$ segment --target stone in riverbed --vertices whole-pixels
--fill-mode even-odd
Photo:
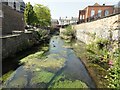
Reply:
[[[36,86],[42,88],[40,87],[44,87],[45,89],[45,87],[49,81],[53,78],[54,74],[50,72],[44,71],[39,71],[41,72],[36,72],[34,73],[32,79],[31,77],[30,86]],[[41,86],[42,85],[44,86]]]

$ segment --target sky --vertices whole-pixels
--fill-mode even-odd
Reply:
[[[42,4],[49,7],[49,8],[51,12],[51,17],[54,19],[59,19],[59,17],[67,17],[65,16],[70,17],[78,17],[79,11],[80,10],[81,10],[88,6],[89,5],[94,5],[96,2],[100,4],[100,5],[104,4],[109,5],[114,5],[118,3],[120,1],[118,0],[58,0],[60,1],[56,0],[22,0],[26,3],[29,2],[34,6],[36,4]]]

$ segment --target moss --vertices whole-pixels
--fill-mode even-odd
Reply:
[[[30,62],[30,60],[37,58],[42,58],[40,57],[44,56],[44,51],[38,51],[40,52],[36,52],[35,54],[32,54],[20,60],[20,64]]]
[[[7,78],[14,72],[12,70],[2,76],[1,78],[0,76],[0,81],[5,82],[6,79],[7,81]]]
[[[58,60],[54,59],[48,59],[50,60],[46,59],[46,61],[41,61],[40,64],[41,62],[41,66],[42,66],[55,69],[56,68],[62,67],[64,64],[64,58],[63,60],[62,58]]]
[[[45,46],[43,47],[42,48],[43,51],[48,51],[49,49],[49,47],[47,46]]]
[[[20,60],[20,64],[24,64],[30,62],[32,62],[33,59],[40,59],[45,57],[45,53],[49,50],[49,47],[47,46],[42,46],[44,47],[40,48],[41,49],[37,52],[33,54],[31,54],[24,58]]]
[[[78,80],[74,81],[66,80],[64,81],[60,81],[56,83],[55,84],[53,87],[54,88],[87,88],[86,84],[85,84]]]
[[[33,77],[30,82],[31,86],[32,85],[40,83],[47,83],[51,80],[54,75],[55,74],[45,71],[41,71],[39,72],[35,72]]]
[[[65,78],[65,75],[61,75],[57,77],[49,87],[50,88],[88,88],[87,85],[79,80],[74,80],[76,81],[69,80]]]

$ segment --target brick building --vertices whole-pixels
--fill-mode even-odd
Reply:
[[[0,2],[0,35],[5,35],[12,34],[12,31],[23,31],[24,29],[24,14],[23,16],[24,8],[25,6],[23,5],[25,5],[24,2],[19,2],[19,5],[18,3],[17,5],[18,1],[17,3],[15,2]]]
[[[114,11],[114,6],[112,5],[108,5],[102,4],[104,5],[98,5],[100,4],[96,3],[92,6],[88,6],[84,9],[83,10],[79,10],[79,13],[78,22],[84,22],[88,20],[88,19],[94,17],[92,18],[96,18],[93,16],[96,16],[100,18],[100,17],[107,16],[113,13]]]

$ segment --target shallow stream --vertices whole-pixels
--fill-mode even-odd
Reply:
[[[77,57],[72,49],[67,47],[64,41],[58,36],[53,36],[50,41],[49,50],[43,58],[38,58],[39,54],[40,56],[39,51],[36,55],[38,56],[33,55],[35,56],[29,56],[25,59],[22,60],[25,61],[26,59],[26,63],[23,65],[17,68],[15,72],[13,72],[11,76],[7,79],[3,86],[9,88],[47,88],[64,88],[64,87],[69,88],[73,86],[73,88],[94,88],[96,87],[94,82],[90,76],[87,70],[81,60]],[[66,84],[67,86],[63,86]],[[69,84],[71,86],[68,86]],[[64,82],[64,85],[62,85],[63,84]]]

